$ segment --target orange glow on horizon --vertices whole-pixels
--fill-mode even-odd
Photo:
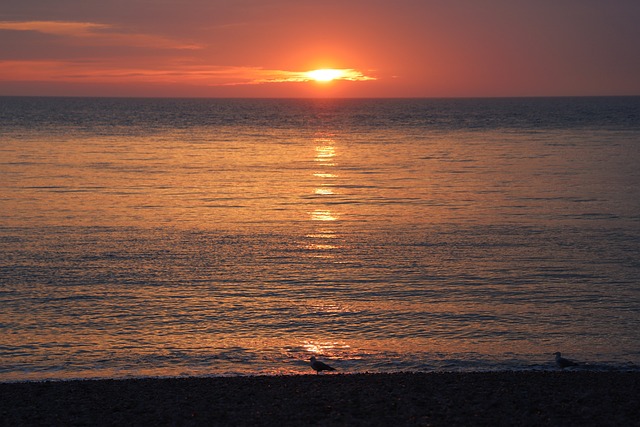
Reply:
[[[307,72],[307,76],[316,81],[321,82],[327,82],[338,79],[346,78],[349,70],[329,69],[318,69]]]
[[[254,83],[294,82],[328,82],[336,80],[342,80],[355,82],[364,81],[377,80],[375,77],[369,76],[360,71],[353,69],[340,69],[324,68],[304,72],[300,72],[279,70],[260,70],[266,74],[270,73],[274,76],[263,79],[254,81]]]

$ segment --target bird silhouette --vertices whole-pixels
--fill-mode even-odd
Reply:
[[[313,356],[310,359],[310,364],[311,368],[315,370],[318,375],[321,371],[335,371],[336,369],[324,363],[319,361]]]
[[[555,354],[554,352],[555,358],[555,362],[558,367],[562,369],[573,366],[578,366],[578,363],[575,362],[562,357],[560,352],[556,352]]]

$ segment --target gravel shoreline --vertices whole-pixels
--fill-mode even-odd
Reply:
[[[35,425],[63,426],[80,425],[235,425],[276,425],[280,426],[337,425],[395,426],[402,425],[468,426],[472,425],[537,426],[625,426],[640,425],[640,372],[547,371],[543,372],[519,372],[443,373],[346,374],[279,376],[103,380],[84,380],[12,383],[0,383],[0,424],[6,426]]]

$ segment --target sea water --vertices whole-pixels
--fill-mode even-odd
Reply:
[[[553,352],[584,362],[582,369],[638,369],[640,354],[640,98],[420,99],[310,99],[306,100],[25,98],[0,98],[0,381],[108,377],[241,375],[312,373],[307,362],[312,354],[343,372],[534,369],[553,369]]]

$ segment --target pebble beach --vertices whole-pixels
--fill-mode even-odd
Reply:
[[[185,426],[208,425],[259,425],[300,426],[305,425],[430,426],[474,425],[567,426],[630,426],[640,424],[640,405],[636,404],[640,391],[640,372],[544,371],[508,372],[353,374],[327,374],[313,375],[182,378],[159,378],[0,383],[0,424],[6,426],[33,425],[67,426],[72,425],[170,425]]]

